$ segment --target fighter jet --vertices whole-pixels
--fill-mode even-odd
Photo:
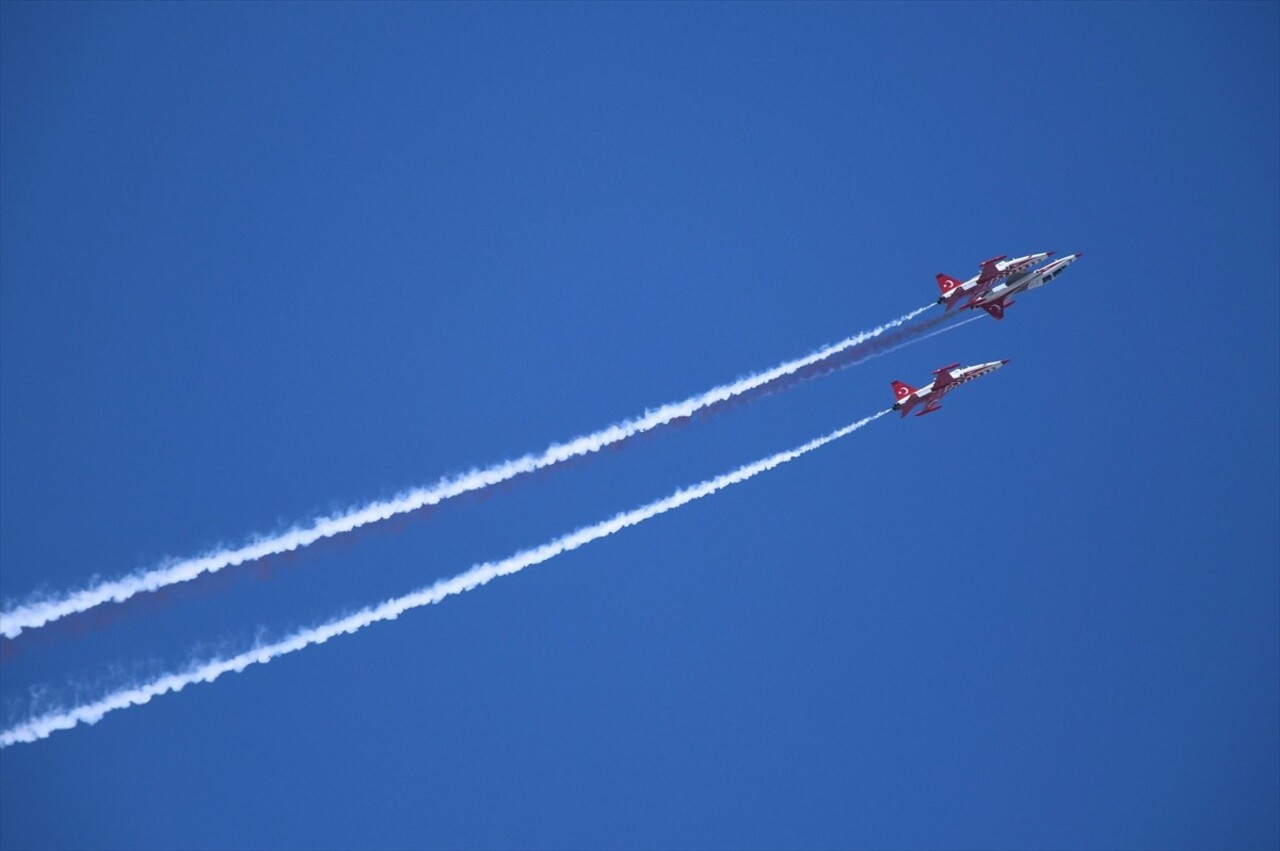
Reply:
[[[933,382],[918,390],[899,381],[893,381],[892,385],[897,401],[892,405],[893,410],[901,410],[904,419],[917,404],[924,402],[925,407],[915,415],[922,416],[937,410],[941,407],[939,401],[941,397],[962,384],[993,372],[1009,362],[1008,359],[964,367],[958,363],[942,367],[934,372],[935,378]]]
[[[1003,318],[1005,308],[1014,303],[1011,298],[1014,294],[1041,286],[1056,277],[1066,268],[1081,257],[1083,253],[1077,253],[1061,258],[1032,271],[1031,267],[1055,253],[1047,252],[1006,261],[1004,257],[994,258],[981,264],[982,270],[978,276],[963,283],[943,274],[936,275],[942,294],[938,301],[949,310],[957,304],[962,304],[962,309],[981,308],[997,320]]]
[[[984,294],[999,282],[1007,278],[1023,274],[1032,267],[1050,257],[1055,252],[1043,252],[1009,260],[1005,254],[979,263],[980,271],[978,275],[963,282],[941,273],[936,276],[941,292],[938,303],[943,305],[949,310],[959,304],[964,303],[966,295],[970,299]]]

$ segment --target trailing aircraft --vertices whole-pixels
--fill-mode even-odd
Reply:
[[[1008,359],[964,367],[958,363],[942,367],[934,372],[935,380],[921,389],[917,389],[898,381],[891,382],[896,399],[892,410],[901,410],[904,418],[917,405],[923,403],[925,407],[915,415],[921,416],[938,410],[941,406],[939,400],[952,390],[964,383],[991,373],[1008,363]]]

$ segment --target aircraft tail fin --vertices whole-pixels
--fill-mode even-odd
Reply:
[[[984,310],[995,319],[999,320],[1003,319],[1005,309],[1016,302],[1001,300],[992,303],[981,305],[982,309]]]
[[[943,297],[947,297],[958,288],[962,286],[962,282],[950,276],[941,273],[936,275],[936,279]]]
[[[895,397],[894,409],[902,411],[901,417],[907,416],[909,412],[916,402],[912,397],[916,392],[916,388],[896,380],[891,382]]]

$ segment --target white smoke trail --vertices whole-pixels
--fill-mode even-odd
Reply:
[[[737,396],[872,339],[919,316],[934,305],[930,304],[868,331],[850,337],[803,357],[718,387],[676,403],[671,403],[567,442],[553,444],[542,452],[440,480],[432,486],[412,489],[385,501],[377,501],[342,513],[314,519],[310,524],[268,536],[258,536],[238,548],[225,548],[100,583],[60,597],[32,599],[0,613],[0,635],[13,639],[25,629],[32,629],[109,602],[122,602],[136,595],[273,555],[296,550],[324,539],[438,503],[461,494],[476,491],[599,450]]]
[[[535,548],[521,552],[499,561],[480,564],[453,578],[439,581],[428,587],[295,634],[276,643],[256,647],[239,655],[211,660],[137,686],[114,692],[96,701],[39,716],[0,732],[0,748],[45,738],[58,730],[70,729],[82,723],[94,724],[109,712],[149,702],[153,698],[201,682],[211,682],[229,671],[238,673],[253,664],[265,664],[278,657],[325,642],[334,637],[355,632],[377,622],[392,620],[409,610],[440,602],[448,597],[472,590],[498,577],[512,574],[633,526],[786,463],[852,433],[890,412],[885,410],[802,445],[677,492],[668,497],[583,528]]]
[[[895,352],[907,346],[912,345],[948,332],[983,318],[984,314],[978,314],[964,320],[950,324],[926,334],[903,342],[885,350],[871,353],[855,362],[857,364]]]

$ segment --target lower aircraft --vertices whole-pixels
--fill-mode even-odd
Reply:
[[[921,389],[917,389],[898,381],[893,381],[892,385],[896,399],[892,410],[901,410],[904,418],[917,404],[924,403],[924,408],[915,415],[920,416],[938,410],[941,406],[939,400],[952,390],[964,383],[991,373],[1008,363],[1008,359],[964,367],[958,363],[943,367],[934,372],[935,380]]]
[[[963,283],[942,273],[936,276],[941,292],[938,302],[949,310],[958,304],[964,309],[981,308],[997,320],[1003,318],[1005,308],[1014,303],[1011,297],[1017,293],[1036,288],[1050,281],[1081,257],[1083,253],[1075,253],[1051,262],[1037,269],[1032,269],[1036,264],[1049,258],[1055,252],[1046,252],[1008,260],[1003,256],[983,261],[979,275]]]

